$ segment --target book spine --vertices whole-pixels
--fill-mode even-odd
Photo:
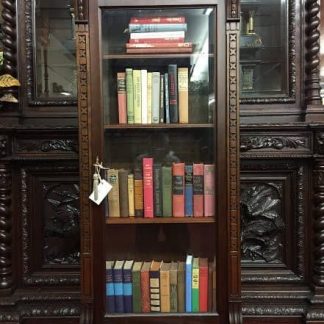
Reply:
[[[135,39],[129,39],[129,44],[135,44],[148,43],[152,44],[153,43],[164,43],[162,42],[171,43],[184,43],[184,37],[157,37],[159,38],[154,37],[153,38]]]
[[[113,279],[112,269],[106,267],[106,302],[107,312],[110,313],[114,313],[115,311],[115,291]]]
[[[178,107],[178,94],[177,69],[177,65],[173,64],[169,64],[171,65],[168,65],[168,71],[169,83],[168,81],[169,89],[169,102],[170,118],[170,122],[173,123],[177,123],[179,122]]]
[[[133,312],[136,313],[140,313],[141,311],[141,272],[139,271],[134,271],[132,272],[133,286]]]
[[[147,110],[147,70],[142,69],[141,72],[141,116],[142,124],[146,124],[148,123],[147,119],[148,115]]]
[[[135,216],[135,212],[134,195],[134,176],[133,174],[129,174],[128,177],[128,204],[129,208],[128,213],[130,217],[131,217]]]
[[[177,295],[178,283],[177,285],[178,280],[177,273],[177,269],[172,269],[171,267],[170,274],[170,312],[174,313],[179,311],[178,310]]]
[[[187,256],[185,274],[185,306],[186,312],[192,312],[192,258],[191,256]]]
[[[133,86],[134,106],[134,123],[139,124],[141,124],[142,119],[141,114],[142,105],[141,100],[141,71],[139,70],[133,70]]]
[[[162,167],[160,163],[157,163],[153,165],[153,176],[154,196],[154,216],[158,217],[162,216]]]
[[[109,169],[107,172],[107,177],[108,181],[112,186],[112,188],[108,195],[108,201],[109,217],[120,217],[120,213],[119,194],[119,185],[118,170],[114,169]]]
[[[154,216],[153,213],[154,208],[153,203],[153,158],[143,158],[143,183],[144,213],[144,217],[151,218]]]
[[[167,269],[167,271],[163,271],[161,268],[160,275],[160,286],[161,284],[160,290],[161,308],[161,312],[170,312],[170,273]]]
[[[179,123],[188,123],[189,118],[188,111],[188,68],[186,67],[182,67],[178,68],[178,85],[179,115]]]
[[[150,124],[152,123],[152,72],[148,72],[147,75],[147,123]]]
[[[127,112],[126,93],[126,76],[125,72],[118,72],[117,75],[117,88],[118,106],[118,110],[119,124],[126,124],[127,122]]]
[[[164,77],[162,73],[160,76],[160,102],[159,117],[159,121],[160,123],[164,123],[164,109],[165,111],[164,104]]]
[[[179,264],[178,265],[178,274],[177,272],[178,280],[178,285],[177,294],[178,300],[177,298],[178,306],[178,312],[183,313],[186,311],[185,302],[185,274],[184,267],[183,263]]]
[[[159,119],[160,99],[160,73],[158,72],[153,72],[152,75],[152,123],[159,123]]]
[[[137,33],[156,32],[160,32],[171,31],[169,32],[176,31],[186,31],[187,29],[187,24],[185,23],[163,23],[153,24],[155,23],[149,24],[151,23],[143,24],[144,23],[138,24],[134,23],[130,23],[128,27],[130,33]]]
[[[207,217],[211,217],[215,215],[215,186],[214,182],[215,174],[215,166],[212,164],[205,164],[204,167],[204,215]]]
[[[130,19],[130,23],[135,24],[148,24],[167,23],[185,23],[185,17],[183,16],[180,16],[176,17],[133,17]]]
[[[200,259],[199,272],[199,311],[202,312],[207,312],[208,310],[208,260],[206,259]]]
[[[185,216],[189,217],[193,216],[193,166],[191,165],[185,165]]]
[[[122,313],[124,312],[124,308],[123,289],[123,282],[122,269],[113,269],[113,274],[115,293],[115,309],[116,313]]]
[[[164,100],[165,106],[165,123],[170,123],[170,117],[169,100],[169,86],[168,77],[168,73],[165,73],[164,75],[164,79],[165,87],[164,85],[165,92],[165,96]]]
[[[123,269],[123,289],[124,307],[124,311],[125,313],[129,313],[133,312],[132,301],[133,298],[132,293],[132,273],[131,269]]]
[[[135,216],[137,217],[141,217],[144,215],[143,198],[143,180],[142,165],[136,165],[134,169],[134,198]]]
[[[149,271],[141,271],[141,309],[143,313],[151,312],[150,311],[150,287]]]
[[[169,166],[162,166],[162,212],[164,217],[170,217],[172,214],[172,168]]]
[[[120,169],[118,172],[119,184],[120,212],[120,216],[123,217],[127,217],[129,216],[128,191],[128,171],[126,170]]]
[[[126,93],[127,101],[126,99],[127,105],[127,123],[129,124],[133,124],[134,122],[134,103],[133,84],[133,69],[131,68],[126,68]]]
[[[149,272],[150,280],[150,311],[153,312],[159,312],[161,311],[160,290],[160,271],[151,271]]]
[[[199,274],[199,260],[198,258],[194,258],[193,262],[192,273],[192,312],[199,312],[199,279],[200,281]]]
[[[194,217],[202,217],[204,214],[204,183],[204,165],[201,163],[194,164],[196,163],[193,164],[193,213]]]
[[[176,217],[184,217],[185,212],[184,205],[184,163],[173,163],[172,176],[172,198],[173,216]]]
[[[170,47],[173,48],[177,47],[181,48],[183,47],[188,48],[192,48],[192,42],[177,42],[179,43],[173,42],[159,42],[161,43],[153,42],[149,42],[145,43],[126,43],[126,48],[166,48]]]
[[[149,53],[192,53],[192,48],[188,47],[163,47],[161,48],[126,48],[126,53],[131,54],[139,54],[144,53],[142,54]]]
[[[160,32],[152,32],[134,33],[130,32],[130,39],[143,39],[158,38],[162,38],[179,37],[184,38],[185,36],[185,32],[183,31],[162,31]]]

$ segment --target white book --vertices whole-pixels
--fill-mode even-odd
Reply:
[[[152,122],[152,72],[148,72],[147,75],[147,121],[150,125]]]
[[[142,124],[146,124],[148,123],[147,116],[148,116],[147,109],[147,70],[141,70],[141,108]]]
[[[159,38],[171,38],[169,37],[184,38],[185,36],[185,32],[183,31],[166,31],[164,32],[153,32],[135,33],[130,33],[130,39],[140,39]]]
[[[153,72],[152,75],[152,123],[159,123],[160,119],[159,120],[160,102],[160,72]]]

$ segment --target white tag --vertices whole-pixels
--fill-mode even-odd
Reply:
[[[90,201],[91,200],[98,205],[99,205],[108,194],[112,188],[112,185],[105,180],[103,179],[102,178],[99,184],[97,189],[98,191],[98,198],[96,201],[94,197],[94,192],[91,193],[89,197]]]

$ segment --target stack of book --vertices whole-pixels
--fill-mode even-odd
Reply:
[[[144,157],[141,164],[135,165],[133,172],[123,169],[111,169],[107,170],[107,176],[108,182],[112,185],[112,189],[108,195],[108,217],[145,217],[149,218],[158,217],[213,217],[215,214],[215,165],[199,163],[186,164],[182,162],[173,163],[172,166],[154,162],[153,158],[149,157]]]
[[[192,42],[185,42],[185,33],[187,30],[187,24],[183,15],[178,17],[132,17],[129,23],[128,28],[130,35],[129,41],[126,45],[126,53],[134,54],[151,53],[192,53]]]
[[[216,261],[209,262],[207,258],[199,258],[188,255],[185,262],[181,261],[174,262],[154,261],[144,262],[140,261],[126,260],[106,261],[106,308],[108,313],[138,313],[161,312],[179,313],[192,312],[216,312]]]
[[[188,107],[188,67],[179,67],[175,64],[169,64],[165,73],[156,71],[150,72],[145,69],[140,69],[126,68],[125,72],[117,72],[117,79],[118,117],[119,119],[119,124],[145,124],[168,123],[188,123],[189,118]]]

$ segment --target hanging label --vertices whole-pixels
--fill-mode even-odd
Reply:
[[[99,205],[108,194],[112,188],[112,185],[105,180],[106,179],[101,179],[97,187],[97,194],[95,195],[94,191],[90,194],[89,199],[91,200],[98,205]]]

